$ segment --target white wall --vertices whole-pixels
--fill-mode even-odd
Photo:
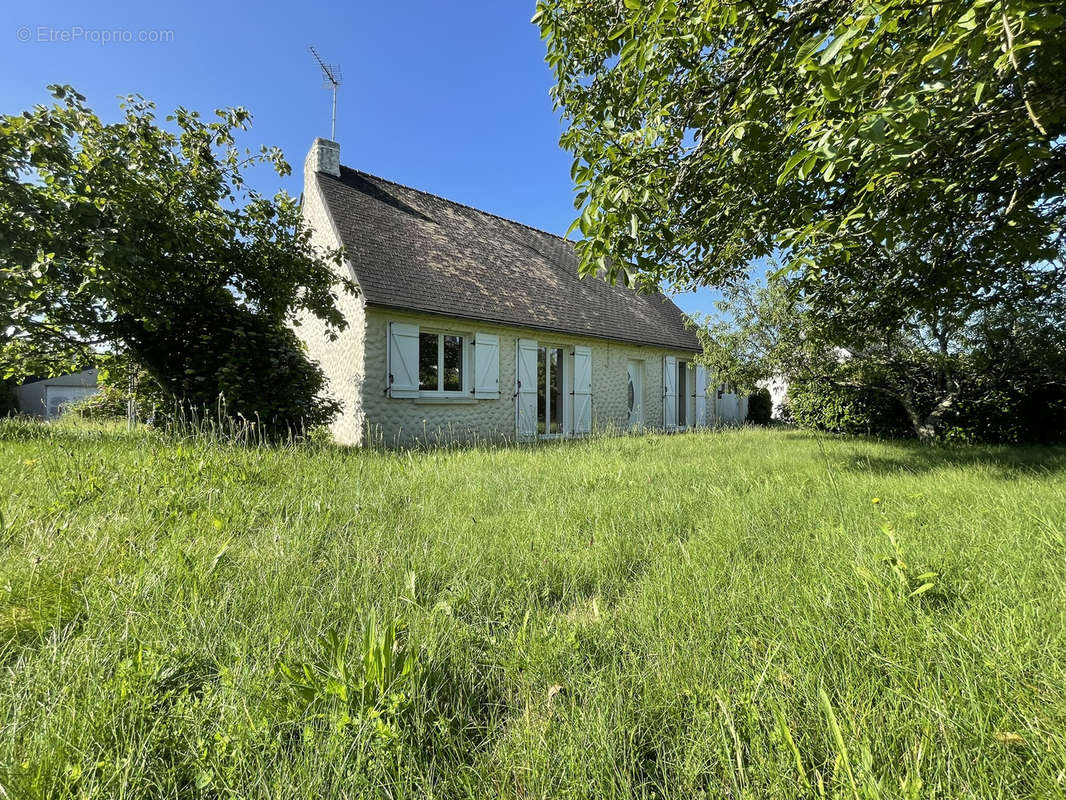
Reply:
[[[350,326],[334,341],[329,341],[323,321],[306,312],[300,316],[294,330],[307,349],[307,355],[321,367],[326,377],[328,394],[342,403],[343,411],[331,426],[331,433],[338,443],[356,445],[361,444],[364,418],[362,407],[363,351],[365,339],[365,305],[362,298],[343,292],[339,285],[334,289],[338,297],[338,307]],[[317,185],[314,169],[317,154],[314,145],[306,160],[302,211],[313,232],[312,241],[318,248],[331,249],[341,246],[341,241]],[[345,263],[340,269],[338,279],[343,275],[355,279],[350,263]]]
[[[98,369],[90,369],[79,372],[33,382],[14,388],[19,413],[50,419],[59,416],[65,405],[78,401],[94,394],[98,391]]]
[[[772,418],[776,419],[780,419],[787,399],[788,385],[788,380],[781,375],[770,380],[760,382],[759,387],[767,389],[770,393],[772,404]]]
[[[726,385],[726,391],[720,391],[722,383],[715,383],[710,386],[711,400],[714,410],[715,424],[729,426],[744,424],[747,417],[748,405],[747,395],[733,391]]]

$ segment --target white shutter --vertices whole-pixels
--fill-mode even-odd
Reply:
[[[675,357],[665,356],[663,363],[663,385],[664,389],[663,404],[663,423],[665,429],[670,430],[677,428],[677,366]]]
[[[583,346],[575,346],[573,359],[574,367],[574,383],[573,392],[574,404],[573,427],[574,435],[581,435],[591,433],[592,375],[592,362],[591,349]]]
[[[697,364],[695,370],[695,424],[700,427],[706,426],[707,422],[707,371],[705,366]]]
[[[499,336],[478,332],[475,336],[474,373],[475,371],[474,396],[479,399],[499,399]]]
[[[388,372],[387,378],[390,397],[417,397],[419,390],[418,366],[419,362],[419,326],[411,324],[392,322],[389,326]]]
[[[516,435],[519,440],[528,440],[536,438],[537,422],[537,362],[538,352],[536,340],[518,339],[516,343]]]

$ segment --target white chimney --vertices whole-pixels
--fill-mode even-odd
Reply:
[[[335,177],[340,177],[340,164],[339,153],[340,147],[337,142],[317,137],[313,142],[306,158],[304,167],[305,175],[309,177],[312,172],[319,172],[331,175]]]

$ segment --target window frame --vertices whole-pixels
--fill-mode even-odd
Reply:
[[[472,382],[471,368],[473,363],[471,351],[474,333],[443,328],[419,326],[419,364],[421,360],[421,335],[432,335],[437,337],[437,389],[422,389],[419,377],[419,398],[455,398],[472,396],[471,390]],[[444,390],[444,338],[447,336],[459,337],[461,341],[461,386],[459,390]]]

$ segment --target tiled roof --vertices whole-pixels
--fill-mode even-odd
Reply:
[[[571,241],[494,215],[342,166],[340,178],[317,172],[318,183],[349,256],[367,304],[683,350],[700,350],[697,336],[684,323],[684,315],[672,301],[660,294],[644,294],[594,278],[578,278],[578,259]]]

